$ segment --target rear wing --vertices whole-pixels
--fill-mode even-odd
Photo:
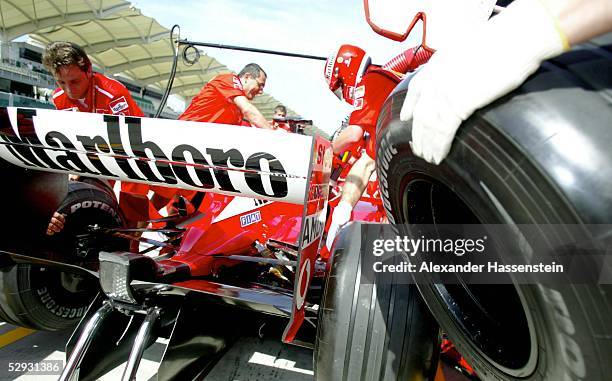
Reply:
[[[0,107],[0,158],[20,167],[45,171],[71,173],[94,177],[143,183],[194,190],[302,204],[307,190],[309,167],[312,155],[313,137],[260,129],[218,124],[37,109]]]
[[[283,335],[283,341],[292,343],[304,320],[305,300],[313,275],[325,224],[330,175],[333,156],[330,143],[324,138],[230,125],[48,110],[0,107],[0,158],[19,167],[50,172],[81,174],[85,176],[144,183],[169,187],[256,198],[304,205],[293,299],[290,321]]]

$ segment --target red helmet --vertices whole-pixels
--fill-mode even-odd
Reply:
[[[353,103],[353,91],[355,87],[359,82],[371,62],[370,56],[362,49],[352,45],[345,44],[340,46],[338,50],[329,57],[326,62],[324,74],[330,90],[339,98],[352,105]]]

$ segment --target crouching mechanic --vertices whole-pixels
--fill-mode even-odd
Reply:
[[[125,86],[116,80],[107,77],[99,73],[94,73],[91,62],[83,49],[76,44],[69,42],[54,42],[47,46],[43,56],[43,64],[53,75],[59,87],[53,92],[52,100],[57,110],[69,110],[94,113],[133,116],[144,116]]]
[[[143,116],[142,112],[133,99],[125,86],[119,82],[98,73],[94,73],[91,62],[83,48],[76,44],[69,42],[55,42],[48,45],[45,50],[42,59],[43,64],[53,75],[59,87],[53,92],[52,100],[57,110],[67,110],[115,115],[136,116]],[[61,231],[64,226],[65,218],[62,214],[55,212],[47,228],[47,235],[52,235]],[[77,180],[79,176],[71,175],[71,180]]]
[[[341,45],[337,52],[329,57],[325,66],[325,78],[331,91],[354,108],[348,120],[348,127],[337,136],[332,143],[334,154],[339,155],[349,150],[358,158],[349,171],[342,189],[341,200],[334,210],[326,241],[326,248],[330,250],[339,228],[350,220],[353,208],[361,197],[375,168],[376,149],[375,144],[376,125],[380,110],[387,97],[401,80],[404,73],[415,69],[430,58],[434,51],[423,45],[416,46],[403,52],[381,67],[371,64],[371,59],[362,48],[350,45]],[[356,147],[365,146],[364,152],[356,152]],[[369,139],[364,140],[367,132]]]

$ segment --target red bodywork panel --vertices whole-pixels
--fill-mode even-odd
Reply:
[[[315,157],[312,163],[308,191],[305,202],[299,247],[300,252],[294,285],[294,291],[292,315],[283,335],[283,341],[292,342],[303,322],[305,314],[305,302],[309,286],[315,271],[315,263],[318,257],[321,240],[326,225],[328,196],[333,154],[330,142],[318,136],[315,140]]]
[[[178,253],[171,259],[189,265],[192,276],[204,276],[211,275],[215,269],[211,266],[226,266],[237,263],[233,261],[221,261],[210,256],[219,254],[228,255],[236,254],[245,255],[253,255],[257,253],[253,245],[256,240],[262,243],[272,239],[292,245],[297,245],[302,219],[302,205],[277,202],[267,202],[255,199],[220,195],[212,195],[213,200],[204,217],[190,225]]]
[[[291,318],[284,336],[284,341],[292,341],[303,322],[308,290],[313,276],[326,221],[330,174],[333,156],[330,142],[322,138],[282,133],[283,146],[275,143],[281,133],[257,129],[192,122],[120,117],[49,110],[32,110],[9,108],[0,110],[4,116],[0,130],[0,157],[16,165],[36,170],[83,174],[87,176],[140,183],[168,195],[178,192],[191,201],[196,192],[205,191],[206,195],[197,208],[192,204],[187,205],[186,211],[190,222],[183,226],[186,230],[176,254],[165,265],[178,262],[188,265],[192,277],[213,276],[220,265],[230,266],[241,262],[217,257],[227,255],[259,255],[255,242],[265,245],[271,240],[279,241],[298,250]],[[376,215],[375,206],[358,206],[356,214],[368,219]],[[52,137],[62,136],[60,151]],[[181,130],[179,134],[169,132]]]

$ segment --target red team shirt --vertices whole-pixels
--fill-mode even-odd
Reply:
[[[119,82],[98,73],[93,73],[93,84],[91,85],[84,100],[71,100],[60,87],[53,92],[52,99],[56,109],[105,114],[131,116],[145,116],[140,109],[125,86]],[[122,211],[129,221],[145,220],[149,218],[147,193],[149,189],[148,185],[121,181],[121,195],[119,200]]]
[[[60,87],[53,92],[52,99],[57,110],[71,110],[83,112],[90,112],[104,114],[135,116],[145,116],[142,112],[133,99],[125,86],[117,81],[98,73],[93,73],[93,86],[91,86],[84,100],[71,100]]]
[[[246,96],[239,78],[233,74],[222,74],[217,76],[205,85],[197,96],[192,101],[188,107],[178,119],[184,120],[239,125],[242,123],[243,117],[242,113],[238,107],[234,104],[234,98],[238,96]]]
[[[390,93],[396,86],[400,82],[402,78],[394,73],[377,67],[371,67],[366,73],[360,82],[353,91],[354,104],[354,110],[351,114],[349,120],[349,125],[357,125],[363,128],[364,131],[369,133],[370,137],[369,141],[366,147],[367,154],[373,159],[375,159],[375,140],[376,124],[382,105]]]
[[[238,96],[246,96],[240,79],[234,74],[229,73],[227,74],[220,74],[207,83],[193,99],[187,108],[178,119],[183,120],[236,125],[251,126],[247,121],[243,120],[243,115],[241,111],[234,102],[234,98]],[[190,200],[196,192],[192,191],[178,190],[180,191],[174,191]],[[157,192],[169,198],[174,194],[169,191],[167,192]],[[210,203],[211,198],[209,196],[203,204]]]

